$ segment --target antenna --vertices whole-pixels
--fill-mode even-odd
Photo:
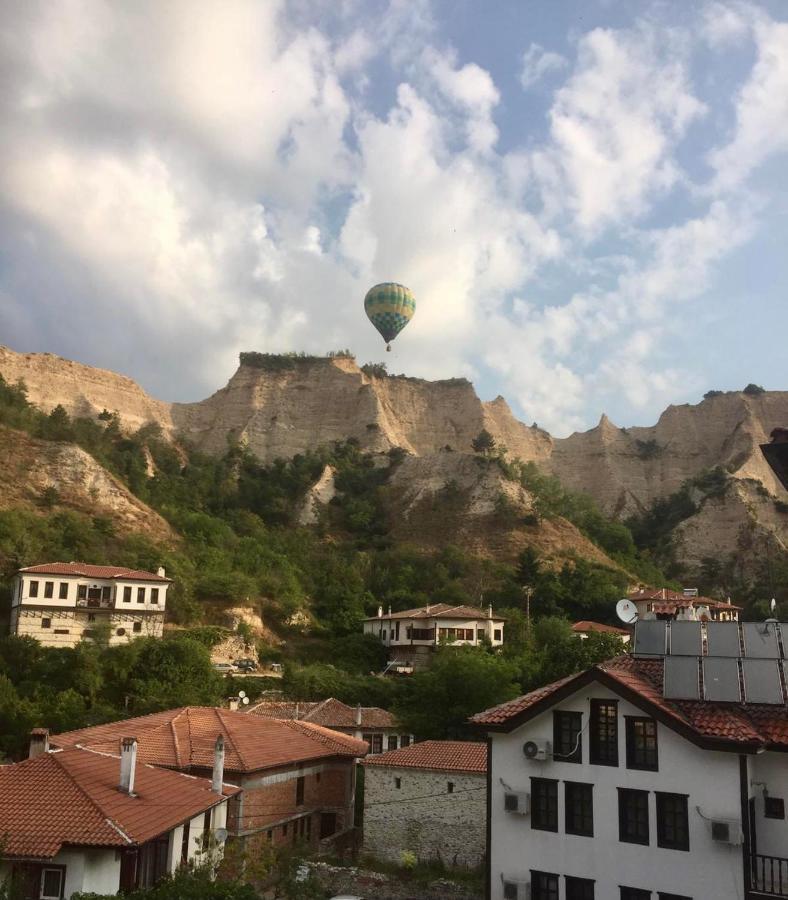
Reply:
[[[246,696],[246,695],[245,691],[242,690],[238,692],[238,696],[240,699],[244,699]]]
[[[636,622],[638,618],[638,611],[636,605],[631,601],[626,598],[622,598],[616,605],[616,613],[620,620],[626,624],[632,624]]]

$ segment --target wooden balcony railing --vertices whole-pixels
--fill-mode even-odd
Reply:
[[[765,896],[780,898],[788,898],[788,858],[783,858],[758,854],[752,854],[751,859],[751,884],[753,890]]]

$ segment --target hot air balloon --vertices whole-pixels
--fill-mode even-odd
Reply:
[[[415,313],[416,304],[412,292],[406,287],[397,283],[381,283],[374,286],[367,292],[364,302],[365,312],[372,323],[387,343],[387,351],[391,350],[390,343],[407,324]]]

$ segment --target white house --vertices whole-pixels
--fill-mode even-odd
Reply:
[[[110,645],[124,644],[139,636],[162,637],[167,590],[171,583],[162,567],[155,573],[112,566],[54,562],[19,569],[13,583],[10,628],[12,634],[32,636],[45,646],[72,647],[84,638],[91,638],[102,632],[107,635]]]
[[[430,653],[441,644],[477,646],[486,642],[496,648],[503,645],[504,618],[494,615],[491,605],[487,611],[462,605],[457,606],[441,603],[394,613],[384,615],[383,607],[379,607],[377,616],[364,619],[363,633],[375,635],[389,650],[389,670],[408,671],[429,665]]]
[[[628,629],[587,620],[582,620],[572,624],[571,629],[581,640],[587,639],[590,634],[603,634],[616,636],[621,640],[623,644],[629,644],[632,632]]]
[[[784,813],[788,788],[788,717],[784,689],[785,660],[765,657],[759,629],[772,629],[771,652],[779,656],[776,625],[725,623],[672,622],[644,622],[664,631],[649,645],[639,645],[636,631],[635,651],[474,716],[472,720],[488,734],[490,750],[487,900],[753,900],[764,897],[788,897],[788,825]],[[708,655],[728,645],[735,653],[745,647],[743,658]]]
[[[226,834],[228,798],[238,794],[238,788],[223,783],[223,740],[217,741],[212,779],[203,779],[137,763],[137,743],[132,737],[122,740],[120,756],[78,748],[49,751],[46,732],[38,729],[31,737],[31,757],[23,762],[0,767],[0,883],[9,879],[19,900],[66,900],[79,891],[107,894],[153,885],[158,879],[188,862],[203,861],[215,864],[221,855]]]
[[[446,866],[474,868],[483,861],[485,850],[485,824],[487,749],[486,743],[461,741],[424,741],[399,750],[365,758],[364,827],[364,849],[373,855],[399,862],[403,851],[413,852],[419,860],[441,860]]]
[[[651,614],[658,619],[674,619],[678,616],[691,616],[695,618],[705,618],[715,621],[738,621],[741,608],[728,601],[720,601],[698,595],[697,589],[687,587],[680,592],[665,588],[640,587],[626,596],[637,608],[638,616],[642,618]]]

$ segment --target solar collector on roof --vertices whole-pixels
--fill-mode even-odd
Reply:
[[[744,684],[745,700],[749,703],[783,704],[783,691],[780,679],[779,662],[771,659],[745,658],[742,662]]]
[[[667,622],[658,620],[638,620],[635,629],[635,645],[634,652],[636,656],[664,656],[667,651]]]
[[[701,623],[689,621],[675,621],[671,623],[670,634],[670,655],[697,656],[702,655],[701,628]]]
[[[706,657],[703,661],[704,693],[706,700],[721,702],[740,702],[741,696],[738,660],[729,658],[720,657],[716,658]]]
[[[687,656],[665,657],[664,674],[664,697],[672,699],[684,699],[695,700],[699,699],[699,683],[698,658]]]
[[[778,659],[780,655],[777,640],[776,624],[767,622],[759,623],[749,622],[742,625],[745,649],[745,655],[750,658],[771,659]]]
[[[739,657],[741,653],[739,633],[739,624],[735,622],[707,622],[706,626],[707,638],[707,650],[708,656],[723,657]]]

